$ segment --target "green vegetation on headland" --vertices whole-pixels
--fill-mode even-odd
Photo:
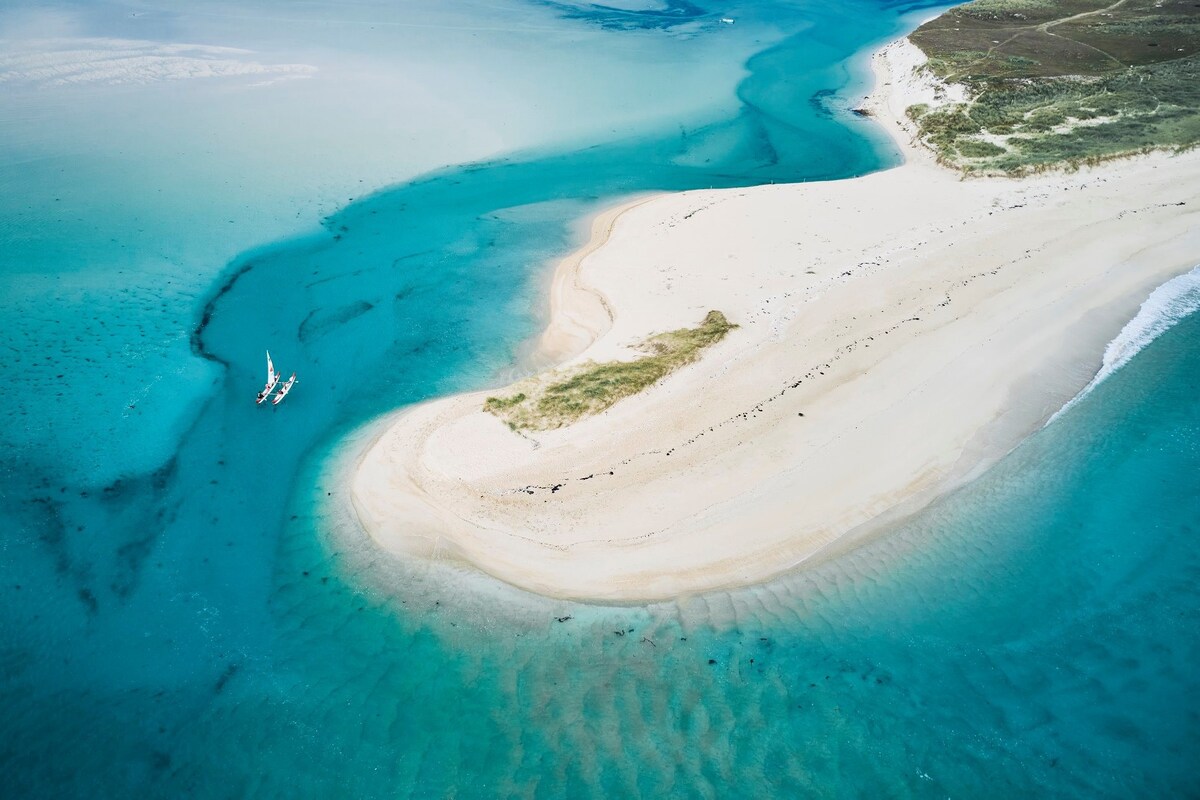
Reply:
[[[1188,149],[1200,142],[1200,5],[1194,0],[978,0],[951,10],[919,28],[910,38],[929,58],[928,68],[941,80],[966,86],[969,102],[910,107],[907,114],[917,124],[921,138],[935,149],[941,162],[966,172],[1019,174],[1057,167],[1073,167],[1155,149]]]
[[[718,342],[738,326],[729,322],[720,311],[709,311],[700,327],[681,329],[654,335],[637,346],[647,355],[635,360],[598,363],[589,362],[563,372],[554,372],[528,380],[519,385],[516,393],[507,397],[488,397],[483,408],[504,421],[514,430],[547,430],[564,426],[586,416],[602,412],[621,399],[644,390],[676,370],[697,360],[704,349]]]

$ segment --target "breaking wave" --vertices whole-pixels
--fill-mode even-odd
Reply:
[[[1047,421],[1048,425],[1090,393],[1094,388],[1127,363],[1138,353],[1185,318],[1200,309],[1200,264],[1190,271],[1170,280],[1155,289],[1141,306],[1138,312],[1106,347],[1100,369],[1087,386],[1066,404]]]

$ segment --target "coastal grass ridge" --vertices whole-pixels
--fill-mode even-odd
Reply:
[[[515,394],[503,397],[488,397],[482,408],[498,417],[514,430],[548,430],[565,426],[586,416],[601,413],[623,398],[639,393],[679,369],[698,360],[704,350],[720,341],[732,330],[738,327],[717,310],[711,310],[698,327],[680,329],[653,335],[636,347],[646,355],[631,361],[588,362],[568,370],[552,372],[518,384]]]

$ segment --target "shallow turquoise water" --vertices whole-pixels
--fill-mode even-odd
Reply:
[[[498,378],[536,327],[544,265],[579,241],[579,217],[632,192],[848,176],[888,165],[896,156],[870,125],[833,112],[862,85],[844,60],[903,28],[902,16],[920,6],[865,2],[828,9],[783,3],[756,10],[797,32],[749,61],[736,117],[553,152],[540,151],[444,170],[349,205],[324,220],[322,233],[266,245],[233,261],[216,287],[165,266],[131,280],[119,303],[76,315],[87,290],[53,291],[54,264],[12,283],[2,313],[5,434],[0,581],[0,763],[9,796],[821,796],[1158,796],[1196,793],[1190,769],[1200,732],[1196,670],[1200,505],[1200,318],[1174,328],[984,478],[883,538],[829,564],[762,587],[645,608],[593,608],[532,598],[473,575],[395,564],[366,545],[347,519],[336,475],[345,437],[382,410]],[[184,307],[197,319],[183,335],[194,355],[185,368],[213,387],[164,425],[140,401],[58,379],[90,364],[152,376],[159,367],[139,360],[141,341],[179,334],[161,320]],[[658,17],[551,4],[618,37],[672,29],[704,12],[683,2]],[[295,396],[273,412],[250,406],[265,342],[282,368],[302,371]],[[110,463],[145,463],[147,469],[111,475]],[[97,265],[97,284],[120,280]],[[156,435],[138,435],[140,414]]]

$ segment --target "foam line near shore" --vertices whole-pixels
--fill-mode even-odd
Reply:
[[[1048,420],[1047,424],[1051,423],[1127,363],[1155,340],[1190,315],[1200,311],[1200,264],[1188,272],[1172,279],[1155,289],[1141,306],[1137,314],[1105,348],[1099,371],[1084,389]]]

